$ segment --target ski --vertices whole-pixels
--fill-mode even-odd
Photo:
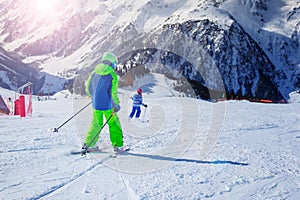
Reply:
[[[106,151],[106,149],[91,149],[85,152],[86,154],[97,153],[108,153],[110,152]],[[71,150],[71,152],[70,153],[74,155],[82,154],[83,152],[83,150]]]
[[[69,152],[73,155],[77,155],[94,154],[102,153],[107,154],[112,154],[112,157],[117,157],[117,155],[119,155],[129,151],[130,149],[130,147],[126,147],[122,152],[118,152],[108,151],[108,148],[101,149],[97,148],[99,149],[91,149],[87,150],[84,154],[83,151],[84,150],[71,150],[71,152]]]
[[[107,146],[105,147],[99,147],[101,148],[97,147],[90,148],[85,152],[84,153],[84,149],[78,150],[71,150],[71,154],[76,155],[80,154],[82,155],[86,155],[84,154],[89,153],[112,153],[108,151],[111,147],[112,146]]]

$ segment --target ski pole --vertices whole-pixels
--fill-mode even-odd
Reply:
[[[73,118],[81,112],[93,102],[88,103],[86,106],[85,106],[72,116],[66,121],[58,127],[53,129],[55,130],[52,132],[58,132],[58,130]]]
[[[143,107],[145,108],[144,111],[143,118],[143,122],[145,120],[145,116],[147,108],[148,107]]]
[[[106,125],[107,123],[108,125],[108,123],[114,114],[114,112],[113,112],[106,121],[99,131],[93,138],[89,144],[92,144],[97,137],[99,137],[100,134],[102,130]],[[81,154],[81,155],[85,155],[87,151],[87,149],[89,145],[87,145],[85,149],[84,147],[84,149]]]

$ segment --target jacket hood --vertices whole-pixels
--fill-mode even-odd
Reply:
[[[102,63],[101,63],[97,65],[96,64],[95,71],[98,75],[105,75],[110,74],[115,71],[114,70],[111,66],[110,66],[106,64]]]

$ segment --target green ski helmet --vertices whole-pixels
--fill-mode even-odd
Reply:
[[[101,60],[102,62],[103,63],[109,65],[113,68],[115,69],[118,62],[118,60],[116,56],[116,55],[113,54],[108,52],[105,52],[102,56]]]

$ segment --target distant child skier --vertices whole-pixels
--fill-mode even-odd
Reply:
[[[116,74],[114,70],[117,64],[117,58],[114,54],[106,52],[102,56],[100,64],[96,65],[95,69],[90,75],[86,83],[86,90],[87,94],[91,97],[93,110],[91,124],[85,139],[85,142],[82,148],[82,154],[85,154],[88,150],[93,148],[97,148],[96,145],[99,138],[99,132],[102,128],[104,119],[104,116],[109,127],[110,140],[115,152],[117,153],[125,151],[125,147],[123,147],[123,137],[121,125],[118,117],[117,113],[120,109],[119,103],[120,103],[119,99],[117,95],[118,85],[118,79]]]
[[[133,102],[132,106],[132,110],[129,116],[129,118],[133,118],[135,114],[136,119],[137,118],[139,118],[141,113],[140,105],[141,107],[141,105],[147,108],[147,105],[143,103],[142,94],[142,90],[143,89],[139,88],[137,89],[137,93],[131,98]]]

